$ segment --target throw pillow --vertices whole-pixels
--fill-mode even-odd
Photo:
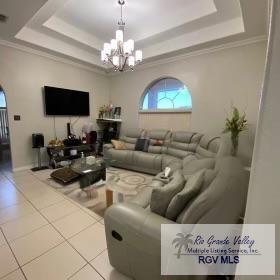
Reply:
[[[171,179],[169,183],[165,184],[161,187],[154,187],[152,191],[150,207],[152,212],[156,213],[164,217],[168,206],[172,198],[180,191],[181,191],[184,186],[185,181],[183,176],[180,170],[178,170],[174,172],[174,173],[171,177]]]
[[[117,140],[111,140],[112,145],[113,145],[116,150],[125,150],[126,148],[125,142]]]
[[[195,197],[199,193],[203,183],[204,179],[204,177],[205,169],[203,169],[190,176],[187,181],[183,189],[174,196],[169,204],[165,215],[168,219],[172,220],[176,220],[177,217],[185,207],[187,203],[191,201],[191,199]]]
[[[163,141],[161,140],[156,139],[158,140],[154,140],[153,146],[163,146]]]
[[[148,139],[144,139],[138,138],[140,139],[137,139],[135,146],[135,150],[138,151],[148,152],[149,144],[150,140]]]

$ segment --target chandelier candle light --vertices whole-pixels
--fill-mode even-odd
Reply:
[[[123,0],[119,0],[118,3],[121,7],[121,17],[118,23],[119,28],[116,32],[116,39],[112,39],[109,43],[104,43],[104,47],[101,53],[101,59],[104,64],[112,64],[115,71],[119,71],[121,72],[125,71],[129,69],[134,70],[135,65],[139,64],[142,60],[143,56],[141,50],[134,51],[134,40],[130,39],[124,42],[124,31],[125,23],[122,17],[122,11],[125,1]]]

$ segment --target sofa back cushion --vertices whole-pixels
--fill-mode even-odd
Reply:
[[[146,134],[145,138],[148,138],[150,141],[150,143],[148,151],[150,153],[154,153],[161,154],[168,144],[170,140],[171,133],[169,130],[165,130],[159,129],[157,130],[151,130],[146,132]]]
[[[240,217],[244,214],[248,185],[248,179],[241,163],[237,158],[229,157],[218,158],[217,160],[215,168],[212,172],[216,172],[218,175],[210,174],[210,182],[212,177],[212,181],[208,187],[202,188],[202,192],[189,204],[186,207],[178,217],[177,220],[178,223],[184,223],[195,224],[199,223],[214,224],[226,223],[231,224],[237,223]]]
[[[153,187],[151,198],[150,207],[151,211],[155,213],[164,217],[169,204],[173,197],[184,188],[185,180],[182,174],[181,170],[176,170],[171,177],[169,183],[162,185],[164,186],[157,187]]]
[[[141,129],[128,129],[122,133],[121,140],[126,143],[126,148],[129,150],[133,150],[135,149],[135,145],[137,141],[137,139],[146,137],[145,136],[145,131]]]
[[[170,137],[171,132],[169,130],[157,129],[153,129],[155,130],[151,130],[147,132],[147,136],[145,136],[151,140],[153,140],[154,144],[156,141],[156,140],[160,140],[165,141],[169,139]]]
[[[202,169],[214,169],[215,165],[215,159],[211,158],[196,159],[189,161],[187,161],[188,157],[186,157],[183,161],[183,174],[185,177],[185,178],[189,176]]]
[[[177,131],[172,133],[171,141],[170,142],[167,149],[166,149],[165,153],[172,156],[183,159],[184,158],[190,154],[195,152],[198,144],[202,136],[202,134],[197,133],[193,132],[181,131]]]
[[[187,180],[183,189],[174,196],[169,204],[166,212],[165,217],[171,220],[176,220],[177,217],[185,207],[187,203],[189,203],[194,197],[198,195],[202,186],[206,169],[202,169],[190,176]]]
[[[198,158],[203,158],[208,157],[212,158],[216,157],[217,154],[219,150],[220,144],[220,137],[213,137],[206,135],[204,135],[199,142],[199,143],[196,148],[195,152],[196,152]]]

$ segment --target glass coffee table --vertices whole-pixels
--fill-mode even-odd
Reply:
[[[133,196],[137,194],[138,192],[138,184],[128,184],[122,181],[119,174],[114,174],[109,176],[106,182],[106,203],[107,207],[110,207],[113,203],[113,199],[114,193],[118,196],[114,197],[116,198],[118,203],[124,201],[124,197],[127,196]]]
[[[101,158],[97,158],[94,164],[88,164],[84,162],[84,159],[80,158],[79,159],[73,160],[69,168],[80,175],[79,178],[79,182],[81,190],[82,189],[86,188],[96,183],[101,180],[106,181],[106,162],[105,160]]]

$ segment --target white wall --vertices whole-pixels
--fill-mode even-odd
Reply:
[[[245,219],[245,223],[268,224],[276,224],[276,249],[276,276],[245,276],[237,278],[239,279],[257,279],[261,280],[270,279],[280,279],[280,240],[279,236],[280,228],[280,171],[279,173],[280,150],[279,146],[280,140],[280,131],[279,127],[280,117],[279,112],[280,96],[279,92],[280,86],[280,81],[279,77],[280,69],[280,0],[274,0],[272,27],[269,48],[269,52],[263,89],[256,139],[249,188],[248,198]]]
[[[254,135],[257,117],[260,95],[261,84],[263,75],[266,45],[265,41],[253,44],[225,49],[213,52],[190,57],[180,61],[177,61],[114,76],[110,78],[110,97],[113,103],[122,107],[123,128],[135,127],[139,126],[139,120],[138,111],[140,98],[145,88],[154,80],[164,76],[169,76],[177,78],[184,82],[191,92],[193,101],[193,111],[191,119],[191,130],[211,134],[219,134],[223,129],[226,115],[231,109],[231,104],[233,104],[242,110],[246,111],[250,126],[248,131],[243,133],[240,146],[240,154],[246,164],[250,161],[253,149]],[[181,124],[181,129],[188,129],[188,122]]]
[[[42,87],[45,85],[67,88],[90,92],[90,107],[91,113],[90,117],[84,117],[80,118],[74,127],[76,134],[80,134],[82,125],[90,121],[94,123],[98,113],[98,107],[109,101],[109,90],[107,77],[69,64],[55,61],[51,59],[12,48],[3,46],[0,46],[0,83],[6,93],[7,99],[11,140],[13,168],[19,168],[33,164],[36,160],[36,154],[31,147],[31,134],[35,132],[39,132],[44,134],[46,143],[54,137],[54,126],[53,117],[46,117],[44,114]],[[66,137],[66,124],[70,119],[67,117],[56,117],[56,130],[58,138],[63,139]],[[21,121],[13,121],[13,115],[21,115]],[[78,119],[72,116],[72,122]]]

